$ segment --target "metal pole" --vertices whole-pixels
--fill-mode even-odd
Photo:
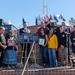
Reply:
[[[48,10],[47,5],[48,5],[47,1],[48,3],[48,0],[42,0],[43,8],[43,14],[48,14]]]
[[[47,0],[46,1],[46,14],[48,14],[48,5],[47,7],[48,3],[47,4],[48,0]]]
[[[21,75],[24,75],[24,72],[25,70],[29,59],[34,46],[35,42],[36,41],[34,41],[31,48],[30,52],[26,61],[24,67]]]
[[[35,70],[36,68],[36,42],[34,45],[34,58]]]
[[[24,48],[24,42],[23,44],[22,53],[21,64],[23,64],[23,61],[22,61],[24,57],[23,58]]]
[[[44,13],[44,0],[42,0],[43,6],[43,15]]]

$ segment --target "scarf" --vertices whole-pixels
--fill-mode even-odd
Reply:
[[[53,34],[50,36],[48,36],[48,41],[50,41],[50,39],[53,35]]]

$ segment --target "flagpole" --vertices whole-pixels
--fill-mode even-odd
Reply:
[[[48,0],[46,0],[46,14],[48,14]]]

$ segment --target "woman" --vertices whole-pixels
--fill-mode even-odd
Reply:
[[[50,67],[54,67],[58,64],[57,63],[56,51],[58,47],[58,42],[57,37],[53,32],[53,28],[50,28],[48,38],[48,48],[49,60]]]
[[[15,68],[15,66],[17,63],[17,59],[16,48],[16,44],[17,42],[14,37],[13,31],[10,30],[8,33],[8,36],[6,38],[7,46],[4,56],[3,63],[6,64],[7,64],[8,68]]]
[[[43,64],[45,67],[48,63],[48,58],[47,55],[48,57],[47,52],[48,54],[47,47],[47,35],[45,33],[43,28],[41,28],[41,35],[39,37],[39,42],[41,55],[42,56]]]

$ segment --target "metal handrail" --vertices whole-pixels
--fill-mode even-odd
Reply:
[[[33,50],[34,44],[35,46],[35,40],[33,43],[30,51],[27,59],[22,72],[21,75],[25,74],[24,73],[24,69],[25,70],[28,63],[28,61],[30,57],[31,53]]]

